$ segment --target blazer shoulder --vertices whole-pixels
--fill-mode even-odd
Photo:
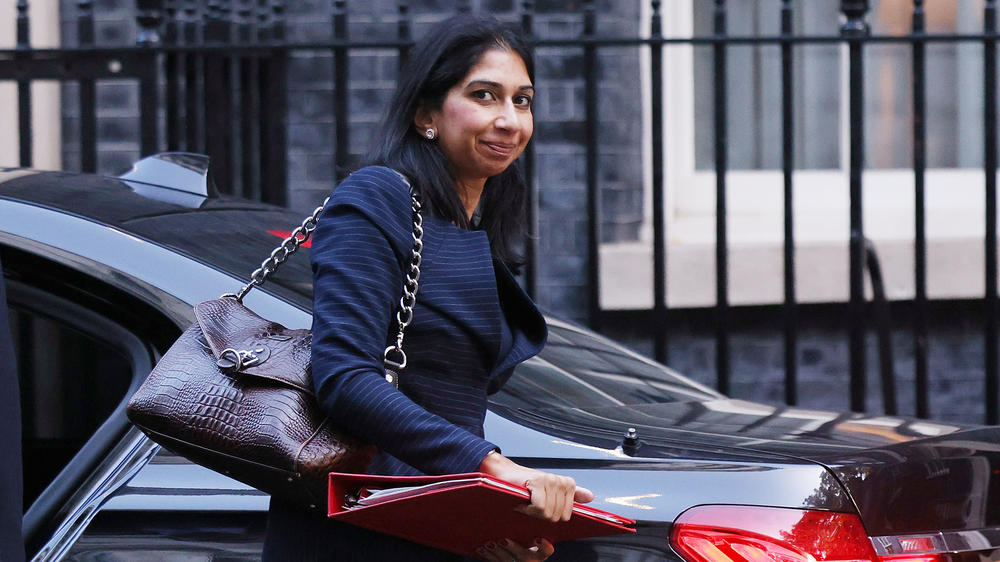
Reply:
[[[398,251],[407,251],[412,242],[413,214],[409,183],[401,174],[389,168],[380,166],[368,166],[354,172],[340,183],[334,190],[327,205],[328,212],[339,207],[348,207],[357,210],[382,231]]]

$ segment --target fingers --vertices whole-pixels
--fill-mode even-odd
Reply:
[[[535,540],[534,545],[526,548],[508,539],[503,539],[496,541],[492,541],[477,549],[477,554],[484,560],[495,562],[531,562],[544,560],[551,556],[554,551],[554,546],[548,541],[540,538]]]
[[[580,503],[588,503],[594,500],[595,496],[593,492],[586,488],[581,487],[577,486],[574,495],[574,501]]]
[[[539,473],[538,475],[528,480],[525,484],[531,494],[531,505],[530,514],[555,522],[560,521],[568,521],[572,514],[573,504],[577,489],[575,482],[572,478],[548,473]]]

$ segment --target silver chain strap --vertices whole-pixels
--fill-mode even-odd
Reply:
[[[412,237],[413,244],[409,266],[407,271],[399,308],[396,315],[398,327],[395,344],[386,348],[384,352],[384,363],[388,366],[397,369],[404,369],[407,363],[407,357],[402,348],[405,328],[413,321],[413,310],[416,303],[416,296],[419,286],[420,269],[423,245],[422,239],[423,233],[422,225],[421,204],[415,192],[412,197],[413,212],[414,216]],[[394,352],[399,361],[393,361],[390,357]],[[394,383],[398,386],[398,382]]]
[[[420,197],[415,192],[411,191],[413,215],[413,244],[408,268],[396,317],[398,328],[394,344],[387,347],[384,352],[384,363],[386,367],[398,370],[405,368],[408,359],[402,348],[405,328],[412,322],[419,282],[423,245],[423,233]],[[317,225],[319,216],[329,200],[328,196],[322,204],[318,207],[286,238],[282,241],[250,276],[250,282],[237,293],[228,293],[221,296],[235,298],[239,303],[251,289],[262,285],[290,255],[297,251],[310,237]],[[387,374],[386,378],[398,388],[398,378]],[[393,354],[397,360],[392,359]]]

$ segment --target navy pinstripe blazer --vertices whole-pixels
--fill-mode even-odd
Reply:
[[[368,472],[383,474],[438,474],[476,471],[485,455],[497,446],[482,438],[488,393],[495,392],[509,377],[515,365],[537,353],[543,347],[547,331],[542,316],[502,263],[492,258],[486,232],[460,229],[444,219],[424,213],[424,246],[417,303],[404,343],[409,365],[401,372],[399,391],[385,381],[382,358],[387,342],[395,333],[395,314],[412,245],[412,212],[408,185],[394,170],[372,166],[355,172],[335,190],[315,230],[311,256],[314,278],[312,369],[318,399],[337,423],[376,444],[379,451]]]

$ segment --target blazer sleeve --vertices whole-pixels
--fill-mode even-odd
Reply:
[[[430,475],[476,471],[485,455],[496,446],[416,404],[384,379],[383,354],[390,329],[395,327],[395,310],[403,285],[402,256],[408,256],[412,245],[412,213],[408,186],[394,171],[383,168],[366,168],[351,175],[336,190],[318,222],[311,251],[314,285],[312,364],[314,386],[320,403],[336,423],[404,462]]]

